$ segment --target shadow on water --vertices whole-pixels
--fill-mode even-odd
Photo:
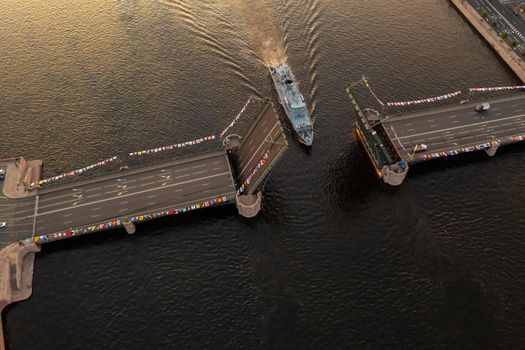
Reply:
[[[440,158],[412,165],[404,182],[418,178],[430,173],[437,172],[443,172],[470,166],[479,163],[485,163],[480,166],[482,167],[487,166],[495,161],[502,162],[503,167],[504,158],[515,154],[519,155],[520,153],[525,152],[525,143],[519,143],[500,147],[494,157],[488,156],[485,151],[477,151],[469,153],[465,153],[450,157]],[[482,168],[476,167],[477,169],[481,169],[483,172]]]
[[[328,173],[323,179],[322,184],[330,199],[332,206],[346,208],[357,203],[361,203],[371,196],[379,191],[390,191],[375,174],[374,169],[363,148],[352,134],[352,139],[347,145],[336,160],[327,169]]]
[[[102,231],[68,239],[61,240],[43,245],[42,250],[37,256],[37,258],[43,258],[57,252],[69,250],[83,250],[103,244],[107,245],[112,244],[120,244],[121,241],[128,239],[133,240],[156,236],[169,235],[178,230],[183,231],[196,225],[206,223],[210,223],[227,218],[238,215],[234,204],[220,206],[197,210],[188,213],[154,219],[140,224],[136,225],[136,233],[132,235],[128,235],[124,228]]]

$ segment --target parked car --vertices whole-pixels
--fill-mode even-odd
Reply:
[[[478,112],[482,112],[487,110],[492,106],[488,103],[482,103],[482,104],[475,106],[475,111]]]
[[[416,153],[425,151],[426,149],[427,151],[427,146],[424,144],[417,144],[414,148],[414,152]]]
[[[7,222],[0,222],[0,230],[4,230],[5,229],[7,224],[5,223]]]
[[[0,169],[0,180],[3,180],[5,178],[6,170],[4,169]]]

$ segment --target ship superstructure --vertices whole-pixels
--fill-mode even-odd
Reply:
[[[306,145],[311,146],[313,142],[313,124],[303,96],[300,92],[293,75],[287,64],[282,63],[270,68],[271,75],[276,89],[279,96],[280,102],[288,118],[300,141]]]

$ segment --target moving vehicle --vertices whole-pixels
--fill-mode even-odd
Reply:
[[[478,112],[482,112],[487,110],[492,106],[488,103],[483,103],[476,106],[475,107],[475,111]]]
[[[426,150],[427,150],[428,147],[424,144],[418,144],[414,146],[414,153],[422,152]]]
[[[6,170],[4,169],[0,169],[0,180],[3,180],[5,178]]]
[[[0,230],[4,230],[5,229],[7,225],[6,222],[0,222]]]
[[[299,141],[307,146],[311,146],[313,142],[313,123],[303,97],[294,79],[292,72],[286,64],[282,63],[274,67],[270,67],[270,72],[282,106],[292,126],[299,137]]]

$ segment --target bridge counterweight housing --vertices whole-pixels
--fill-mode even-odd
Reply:
[[[368,109],[363,110],[349,88],[346,89],[357,115],[355,132],[357,139],[365,150],[378,178],[380,178],[386,183],[393,186],[397,186],[401,184],[405,178],[409,169],[408,165],[401,157],[384,127],[380,121],[378,113],[374,113],[375,111]]]

